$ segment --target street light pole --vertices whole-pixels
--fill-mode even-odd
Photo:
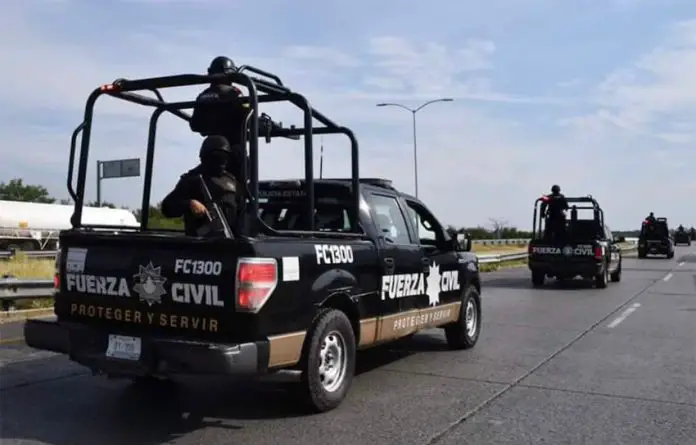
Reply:
[[[416,116],[417,112],[429,105],[438,102],[452,102],[453,98],[442,98],[428,101],[415,108],[411,108],[401,104],[395,103],[380,103],[375,106],[380,107],[393,106],[407,110],[412,114],[413,140],[414,173],[415,197],[418,197],[418,167],[417,144],[417,123]]]

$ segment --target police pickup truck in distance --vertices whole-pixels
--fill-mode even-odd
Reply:
[[[312,175],[312,128],[276,130],[269,137],[299,134],[305,137],[305,180],[258,181],[258,134],[249,131],[249,176],[238,225],[230,224],[230,231],[193,237],[149,228],[145,211],[139,230],[82,225],[79,210],[83,201],[88,137],[83,139],[72,229],[61,232],[55,277],[55,321],[30,320],[24,327],[28,346],[62,353],[99,374],[149,381],[179,374],[245,376],[253,377],[279,373],[294,375],[308,407],[317,412],[337,408],[348,392],[354,375],[356,351],[410,336],[421,329],[442,328],[450,349],[469,349],[477,343],[481,326],[481,283],[477,258],[471,251],[471,243],[452,238],[422,202],[395,189],[388,180],[358,178],[357,141],[350,130],[335,124],[307,104],[300,94],[246,75],[243,70],[219,76],[216,81],[253,83],[258,91],[293,103],[326,125],[314,130],[348,135],[352,145],[351,179],[314,179]],[[215,76],[188,75],[120,82],[102,89],[117,97],[136,89],[150,90],[169,85],[210,84]],[[152,166],[145,168],[145,194],[149,192]],[[152,132],[147,159],[153,159],[154,144]],[[257,116],[251,114],[249,128],[257,128]],[[258,106],[255,97],[248,97],[252,109]],[[129,93],[129,101],[147,100]],[[148,209],[149,197],[145,195],[142,208]],[[183,105],[169,104],[167,111]]]
[[[674,240],[670,234],[668,224],[667,218],[663,217],[659,217],[652,221],[647,219],[642,222],[638,243],[638,258],[644,259],[649,255],[663,255],[668,259],[674,258],[675,252],[675,244]]]
[[[605,225],[603,212],[596,200],[589,195],[588,197],[566,198],[570,207],[570,220],[555,233],[542,211],[545,197],[540,198],[535,202],[533,236],[528,247],[528,266],[531,272],[533,286],[540,286],[544,284],[546,277],[553,277],[560,281],[580,276],[585,279],[592,279],[597,288],[605,288],[610,280],[616,282],[620,281],[622,270],[622,252],[612,234]],[[589,214],[587,218],[578,218],[578,211]]]
[[[692,241],[690,233],[682,226],[680,225],[674,233],[674,245],[676,246],[681,244],[691,246],[691,241]]]

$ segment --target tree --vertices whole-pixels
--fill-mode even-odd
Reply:
[[[502,234],[508,227],[508,223],[506,220],[494,218],[489,218],[489,221],[492,227],[492,231],[496,238],[502,238]]]
[[[90,207],[105,207],[114,209],[118,207],[114,204],[106,201],[101,202],[101,205],[98,205],[96,201],[92,201],[85,204],[85,206]]]
[[[161,229],[184,230],[184,225],[183,218],[167,218],[162,214],[161,207],[161,202],[154,206],[150,206],[148,214],[149,219],[148,226],[149,229]],[[141,208],[133,211],[137,220],[141,222],[142,213]]]
[[[15,178],[6,183],[4,182],[0,182],[0,199],[6,200],[27,202],[46,203],[53,203],[56,201],[49,193],[45,186],[25,184],[21,178]]]

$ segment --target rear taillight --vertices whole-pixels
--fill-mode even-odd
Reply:
[[[62,251],[58,250],[56,256],[54,270],[55,268],[54,273],[53,286],[55,291],[58,291],[60,288],[60,273],[61,259],[61,255]]]
[[[594,248],[594,255],[595,259],[602,259],[604,255],[603,254],[603,248],[600,246],[598,246]]]
[[[255,313],[259,311],[270,297],[277,286],[278,278],[278,272],[277,263],[274,258],[239,258],[238,262],[236,278],[236,307],[238,311],[249,312]]]

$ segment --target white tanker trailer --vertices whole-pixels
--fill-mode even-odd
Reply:
[[[70,220],[74,210],[74,205],[49,204],[0,200],[0,250],[14,249],[19,250],[53,250],[57,248],[58,236],[60,231],[72,228]],[[133,227],[138,227],[139,224],[135,216],[131,211],[124,209],[115,209],[103,207],[83,207],[82,220],[83,224],[110,225]]]

